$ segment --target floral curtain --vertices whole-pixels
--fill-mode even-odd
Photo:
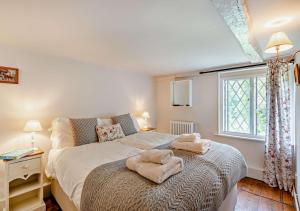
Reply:
[[[266,64],[268,65],[267,80],[267,122],[265,142],[265,156],[263,180],[272,187],[278,187],[287,191],[292,191],[294,177],[293,164],[293,149],[291,139],[291,96],[289,72],[289,64],[276,60],[271,60]]]

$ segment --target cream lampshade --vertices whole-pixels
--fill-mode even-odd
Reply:
[[[147,112],[143,112],[142,116],[144,119],[144,128],[148,128],[148,120],[150,117],[149,113]]]
[[[288,37],[284,32],[279,32],[272,34],[272,35],[268,43],[266,48],[265,53],[276,53],[280,52],[285,51],[293,47],[293,44]]]
[[[39,121],[37,120],[30,120],[26,122],[24,129],[25,132],[38,132],[42,131],[42,127]]]
[[[40,122],[37,120],[31,120],[27,121],[23,130],[25,131],[23,132],[30,132],[31,134],[31,141],[33,150],[37,150],[37,148],[35,146],[35,140],[34,138],[35,132],[39,132],[42,131],[42,127]]]

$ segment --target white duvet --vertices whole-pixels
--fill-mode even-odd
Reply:
[[[62,149],[53,149],[49,151],[48,163],[46,167],[46,173],[48,177],[51,177],[57,180],[64,191],[74,203],[77,208],[80,209],[80,202],[81,194],[85,179],[93,169],[103,164],[127,158],[139,154],[144,150],[154,148],[154,147],[168,143],[174,140],[175,136],[168,134],[164,134],[153,132],[140,132],[133,135],[127,136],[124,138],[109,142],[101,143],[95,143],[73,147],[70,147]]]
[[[151,149],[158,146],[169,143],[170,142],[174,140],[177,136],[169,134],[164,133],[152,132],[140,132],[129,136],[123,137],[125,138],[118,139],[118,141],[124,144],[137,148],[145,150]]]

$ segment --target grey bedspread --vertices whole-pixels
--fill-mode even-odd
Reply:
[[[171,177],[163,183],[158,185],[127,169],[125,165],[125,160],[118,161],[99,166],[92,171],[85,180],[81,198],[81,211],[126,210],[181,210],[217,210],[228,193],[235,184],[242,178],[246,176],[247,171],[247,167],[243,157],[239,151],[230,146],[213,142],[210,150],[204,155],[199,155],[190,152],[179,150],[173,150],[175,155],[184,159],[184,170],[178,174]],[[167,148],[170,146],[162,146],[159,148]]]

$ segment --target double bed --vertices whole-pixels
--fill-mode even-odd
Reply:
[[[227,145],[213,142],[210,150],[205,155],[185,154],[180,150],[173,152],[178,156],[182,156],[185,162],[185,168],[182,172],[170,178],[162,184],[158,185],[149,181],[135,173],[127,169],[124,164],[127,158],[138,154],[145,150],[155,148],[168,148],[170,143],[176,138],[176,136],[154,132],[139,132],[113,141],[101,143],[94,143],[73,147],[66,147],[62,149],[52,149],[49,154],[48,163],[46,169],[47,176],[53,179],[51,189],[52,193],[63,210],[129,210],[153,210],[154,205],[154,210],[169,209],[179,210],[182,205],[183,208],[194,209],[189,205],[185,206],[180,202],[190,203],[195,201],[199,204],[208,204],[199,210],[209,210],[230,211],[234,210],[237,199],[237,190],[236,183],[246,175],[247,168],[243,157],[238,150]],[[200,184],[198,189],[205,188],[195,193],[189,190],[188,186],[194,184]],[[137,194],[133,184],[139,184],[143,189]],[[190,177],[189,172],[202,176],[197,180]],[[178,181],[187,181],[182,188],[182,190],[178,188]],[[178,189],[179,195],[170,193],[171,188]],[[199,198],[192,199],[189,194],[195,195],[199,194]],[[195,163],[189,163],[190,160],[201,164],[195,167]],[[195,206],[195,210],[200,208]],[[164,201],[159,203],[160,199]]]

